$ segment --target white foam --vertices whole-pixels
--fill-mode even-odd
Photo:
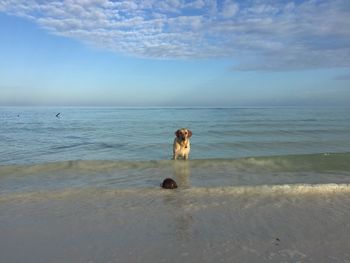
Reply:
[[[273,185],[246,186],[213,187],[210,188],[206,187],[201,187],[193,188],[185,190],[189,193],[200,195],[210,194],[227,195],[234,195],[257,194],[261,194],[265,195],[274,194],[302,195],[307,194],[323,194],[342,193],[346,193],[350,192],[350,184],[335,184],[331,183],[329,184],[295,184]]]
[[[38,191],[22,192],[18,193],[14,192],[0,195],[0,202],[4,202],[13,200],[32,201],[38,201],[48,199],[80,198],[88,196],[92,198],[106,197],[111,198],[154,198],[171,195],[176,196],[200,197],[205,196],[225,196],[229,195],[240,196],[246,196],[259,195],[263,196],[274,195],[289,195],[300,196],[326,194],[335,194],[350,193],[350,184],[287,184],[283,185],[270,185],[248,186],[209,187],[191,187],[183,189],[171,190],[166,190],[158,188],[139,188],[117,189],[95,188],[76,188],[51,191]]]

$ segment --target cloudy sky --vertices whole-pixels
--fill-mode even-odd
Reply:
[[[89,0],[48,1],[42,0],[0,0],[0,105],[54,105],[115,106],[230,106],[323,105],[329,106],[348,105],[350,100],[350,1],[346,0],[280,0],[164,0],[137,0],[133,1]]]

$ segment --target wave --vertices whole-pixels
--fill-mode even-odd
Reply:
[[[4,175],[14,173],[23,173],[28,174],[47,171],[48,172],[57,170],[66,171],[90,171],[101,172],[113,170],[117,170],[138,169],[142,170],[152,168],[164,168],[175,165],[182,165],[185,163],[191,169],[204,168],[231,168],[240,171],[255,170],[253,171],[287,172],[310,171],[320,172],[335,171],[350,171],[350,153],[323,153],[321,154],[312,154],[269,156],[261,157],[251,157],[235,159],[201,159],[191,160],[186,162],[182,161],[163,160],[145,161],[104,160],[78,160],[55,162],[27,165],[0,165],[0,175]]]
[[[293,195],[306,194],[321,194],[344,193],[350,193],[350,184],[337,184],[331,183],[329,184],[294,184],[272,185],[246,186],[213,187],[208,188],[204,187],[199,187],[190,189],[189,192],[197,195],[204,194],[235,195],[260,194],[266,195],[279,194],[289,194]]]
[[[245,170],[248,169],[261,169],[275,171],[303,171],[301,170],[329,171],[350,170],[350,153],[325,153],[321,154],[297,155],[266,156],[268,157],[251,157],[236,159],[200,159],[188,161],[188,165],[193,168],[203,167],[202,168],[217,166],[229,166],[233,168]],[[175,162],[170,160],[146,161],[103,160],[75,160],[71,161],[52,162],[30,165],[0,165],[0,174],[4,174],[14,172],[26,171],[27,173],[57,170],[78,170],[101,171],[116,169],[135,169],[160,168],[168,166]],[[179,163],[183,161],[174,161]]]
[[[30,202],[51,199],[94,198],[108,197],[109,198],[117,198],[120,202],[122,197],[127,199],[131,197],[141,198],[141,200],[172,196],[173,197],[180,196],[188,200],[193,200],[204,197],[209,198],[230,196],[239,197],[257,197],[292,196],[303,198],[306,196],[323,195],[341,195],[346,194],[347,197],[350,192],[350,184],[295,184],[273,185],[245,186],[213,187],[195,187],[172,190],[165,190],[158,187],[147,188],[119,189],[97,188],[67,188],[59,190],[51,190],[15,192],[11,192],[0,195],[0,202],[7,202],[17,200],[27,201]]]
[[[320,154],[311,154],[289,155],[255,157],[251,157],[236,159],[222,159],[199,161],[198,163],[194,162],[196,164],[201,166],[220,165],[227,165],[235,168],[239,170],[249,170],[279,172],[287,172],[310,171],[320,172],[335,171],[350,171],[350,153],[324,153]]]
[[[185,190],[212,193],[242,192],[283,191],[300,192],[318,189],[309,187],[313,185],[327,185],[332,184],[345,186],[350,183],[350,153],[328,153],[326,154],[294,155],[278,156],[254,157],[235,159],[208,159],[184,161],[162,160],[157,161],[83,160],[66,161],[28,165],[6,165],[0,166],[0,194],[45,191],[63,191],[74,188],[83,190],[92,188],[136,191],[148,189],[159,189],[159,185],[165,178],[170,177],[175,179],[180,189]],[[332,186],[326,189],[334,189],[336,186]]]

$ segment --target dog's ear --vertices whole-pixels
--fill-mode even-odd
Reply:
[[[191,130],[187,130],[188,132],[188,137],[189,139],[192,135],[192,131]]]
[[[177,130],[175,133],[176,137],[180,137],[180,130]]]

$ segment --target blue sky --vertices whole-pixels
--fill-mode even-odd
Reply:
[[[79,0],[55,1],[28,0],[0,0],[0,105],[81,106],[272,106],[278,105],[325,106],[349,105],[350,99],[350,2],[346,0],[279,1],[275,0],[218,1],[214,0],[171,0],[161,1],[151,0],[137,1]]]

